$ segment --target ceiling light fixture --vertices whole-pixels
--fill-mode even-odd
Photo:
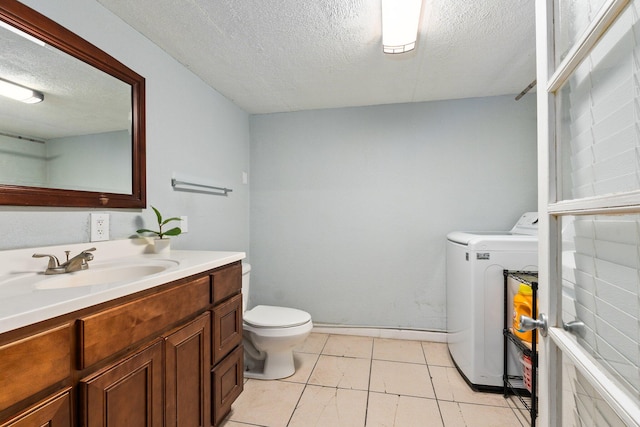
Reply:
[[[393,54],[405,53],[414,49],[416,43],[422,0],[382,0],[382,41],[384,53]]]
[[[36,44],[44,47],[45,46],[45,42],[37,38],[6,23],[2,21],[0,21],[0,26]]]
[[[26,103],[33,104],[38,103],[43,101],[44,97],[42,93],[19,85],[6,80],[0,79],[0,95],[16,100]]]

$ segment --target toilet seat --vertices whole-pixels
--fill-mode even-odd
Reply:
[[[301,310],[291,308],[274,306],[259,305],[243,314],[243,319],[246,324],[258,328],[285,328],[303,325],[311,321],[311,317],[309,313]]]

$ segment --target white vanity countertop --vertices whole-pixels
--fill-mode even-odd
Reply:
[[[127,295],[232,263],[244,259],[245,252],[173,250],[165,255],[152,254],[146,238],[122,240],[54,246],[50,247],[0,251],[0,333],[5,332]],[[74,275],[80,280],[83,273],[98,269],[105,265],[116,266],[131,264],[157,263],[169,259],[170,268],[160,272],[139,278],[87,286],[68,287],[57,289],[42,289],[34,283],[42,284],[50,280],[55,280],[63,276]],[[89,262],[89,270],[59,275],[43,275],[49,258],[32,258],[33,253],[50,254],[57,256],[63,263],[65,259],[64,250],[71,251],[70,258],[91,247],[97,247],[96,251],[92,252],[95,260]]]

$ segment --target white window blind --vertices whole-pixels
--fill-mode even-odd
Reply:
[[[586,327],[583,336],[577,338],[578,342],[627,388],[640,401],[640,319],[640,306],[639,302],[640,286],[640,215],[615,216],[599,215],[576,217],[574,222],[565,227],[563,243],[563,321],[567,322],[577,319],[583,321]]]
[[[637,2],[633,2],[578,68],[559,94],[559,109],[562,113],[560,129],[561,141],[569,141],[561,146],[563,161],[562,180],[562,199],[574,199],[640,190],[640,97],[640,28]]]
[[[624,427],[626,425],[615,413],[611,408],[593,388],[590,384],[580,373],[571,362],[563,358],[563,376],[562,380],[563,396],[573,396],[569,401],[564,402],[563,418],[562,427],[583,427],[587,426],[608,427]]]

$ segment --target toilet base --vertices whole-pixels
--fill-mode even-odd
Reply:
[[[253,358],[245,351],[245,368],[244,377],[253,379],[272,380],[285,378],[295,374],[295,367],[292,350],[278,352],[269,352],[264,360],[257,360]]]

